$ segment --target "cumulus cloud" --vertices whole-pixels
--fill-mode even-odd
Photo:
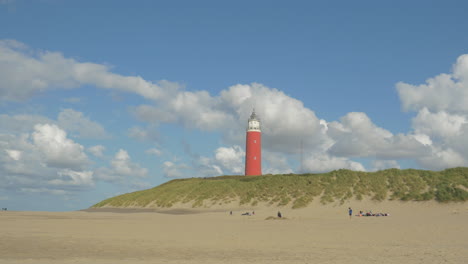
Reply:
[[[288,157],[282,153],[274,152],[263,151],[262,154],[263,163],[262,166],[262,172],[265,174],[284,174],[293,173],[294,171],[288,161]],[[301,173],[304,171],[298,171],[297,172]]]
[[[145,168],[142,168],[138,163],[134,163],[126,150],[120,149],[115,155],[110,164],[110,168],[106,167],[102,167],[95,170],[95,174],[96,178],[102,180],[112,182],[117,182],[121,181],[126,178],[137,177],[146,177],[149,171]]]
[[[244,161],[245,153],[240,146],[235,146],[231,147],[221,147],[215,150],[215,157],[216,163],[230,173],[238,174],[242,174],[244,171]]]
[[[39,124],[34,127],[35,130],[32,135],[32,141],[37,148],[43,155],[48,166],[52,167],[63,168],[81,169],[87,165],[89,161],[88,158],[84,152],[84,147],[67,138],[66,132],[55,125],[43,124]]]
[[[59,170],[58,175],[61,177],[58,179],[54,179],[49,181],[50,184],[54,185],[77,186],[83,187],[84,186],[94,186],[93,176],[93,172],[91,171],[74,171],[69,169]]]
[[[308,156],[304,161],[304,167],[305,171],[310,172],[315,172],[317,173],[322,172],[326,172],[339,169],[348,169],[358,171],[367,171],[362,164],[353,161],[346,158],[340,157],[334,157],[329,155],[323,154],[317,154],[319,155]]]
[[[389,131],[375,125],[368,117],[365,113],[360,113],[352,112],[341,118],[339,122],[332,122],[328,124],[328,134],[335,142],[329,150],[329,153],[335,156],[348,157],[374,157],[386,159],[405,158],[415,158],[426,154],[429,150],[426,146],[416,139],[414,136],[401,134],[394,135]]]
[[[120,175],[130,176],[141,177],[145,177],[147,174],[147,169],[141,168],[138,164],[132,163],[129,155],[126,150],[120,149],[115,155],[115,156],[111,163],[116,173]]]
[[[84,147],[68,138],[64,130],[55,125],[49,124],[37,124],[30,133],[12,134],[0,134],[0,149],[5,150],[0,152],[0,180],[2,183],[0,189],[7,189],[11,191],[56,194],[67,194],[80,189],[90,188],[94,186],[93,178],[89,171],[83,170],[91,163],[83,151]]]
[[[158,131],[154,128],[151,127],[145,128],[135,126],[135,127],[130,128],[128,131],[128,136],[130,137],[141,141],[158,142],[160,141],[160,135]]]
[[[101,145],[98,145],[90,147],[86,150],[96,157],[102,158],[104,155],[103,153],[105,149],[105,147]]]
[[[404,110],[419,110],[425,108],[432,112],[446,111],[454,113],[468,113],[468,54],[464,54],[459,57],[453,68],[453,73],[449,74],[444,73],[432,78],[427,79],[426,84],[417,85],[413,85],[402,82],[399,82],[396,86]]]
[[[433,150],[430,156],[426,156],[418,159],[419,163],[425,168],[430,169],[439,170],[447,168],[462,166],[466,166],[468,163],[466,156],[463,156],[459,153],[450,148],[433,147]]]
[[[452,114],[442,111],[436,113],[432,113],[426,108],[424,108],[419,111],[417,115],[412,121],[412,125],[416,133],[421,134],[427,135],[432,138],[447,139],[456,136],[460,135],[462,132],[461,128],[464,124],[468,123],[467,117],[463,115]]]
[[[163,166],[164,176],[170,178],[197,177],[206,177],[226,175],[238,175],[244,173],[244,161],[245,153],[240,146],[235,145],[231,147],[220,147],[215,150],[213,156],[209,157],[194,155],[189,148],[189,146],[186,146],[190,158],[190,162],[183,162],[179,160],[171,161],[164,161]]]
[[[97,123],[92,121],[81,112],[76,111],[72,109],[64,109],[59,113],[58,118],[58,124],[62,127],[68,131],[74,132],[77,137],[102,139],[107,137],[107,134],[105,130],[101,125]]]
[[[20,160],[22,155],[22,151],[10,149],[5,149],[5,151],[11,159],[15,160],[16,161]]]
[[[375,171],[388,169],[393,168],[400,168],[400,166],[396,160],[374,160],[372,163],[372,170]]]
[[[34,115],[22,114],[14,115],[0,114],[0,133],[16,134],[27,133],[31,131],[36,124],[55,124],[56,122],[46,117],[38,115]]]
[[[190,173],[191,171],[189,166],[185,164],[177,164],[173,162],[169,161],[165,161],[162,166],[163,168],[163,172],[165,177],[170,178],[176,178],[193,177]]]
[[[112,89],[139,94],[145,98],[155,100],[164,98],[179,89],[179,85],[165,81],[162,81],[156,84],[145,80],[138,76],[123,76],[111,72],[109,66],[88,62],[79,62],[74,59],[64,57],[60,52],[37,52],[30,49],[24,44],[14,40],[2,40],[0,43],[0,100],[7,100],[20,101],[28,98],[35,94],[49,90],[56,89],[65,89],[74,88],[84,85],[94,85],[99,88]]]
[[[416,159],[419,164],[425,168],[432,169],[443,169],[448,167],[461,166],[468,166],[468,160],[467,142],[468,134],[468,54],[464,54],[459,57],[453,67],[453,72],[448,74],[444,73],[428,79],[425,84],[415,85],[399,82],[396,87],[399,93],[400,99],[403,105],[403,109],[417,111],[417,115],[412,119],[412,125],[416,139],[430,147],[429,153]]]
[[[99,139],[108,138],[107,133],[101,125],[93,121],[92,121],[81,112],[71,109],[63,109],[58,115],[57,120],[53,120],[44,116],[31,114],[22,114],[14,115],[0,114],[0,133],[21,133],[30,132],[36,124],[53,124],[81,138],[92,138]]]
[[[163,154],[162,151],[156,148],[150,148],[152,149],[147,149],[145,152],[146,154],[158,156],[158,157],[162,155]]]

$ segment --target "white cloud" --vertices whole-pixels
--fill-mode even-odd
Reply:
[[[401,82],[396,85],[404,110],[419,110],[425,108],[432,112],[447,111],[453,113],[468,113],[468,54],[464,54],[459,57],[456,63],[453,67],[453,74],[441,74],[433,78],[428,79],[425,84],[417,85],[413,85]]]
[[[85,117],[83,113],[72,109],[64,109],[58,114],[57,121],[39,115],[23,114],[14,115],[0,114],[0,133],[19,133],[30,132],[36,124],[53,124],[58,126],[65,130],[70,132],[81,138],[91,138],[102,139],[107,137],[107,133],[101,125]]]
[[[432,113],[426,108],[424,108],[419,111],[417,116],[412,120],[412,125],[416,133],[428,135],[432,138],[448,139],[449,138],[460,135],[462,125],[468,123],[466,116],[462,115],[450,114],[444,111],[441,111],[436,113]]]
[[[363,165],[357,162],[352,161],[346,158],[335,157],[327,155],[319,154],[320,155],[315,155],[307,157],[304,161],[304,170],[307,172],[326,172],[334,170],[343,169],[348,169],[358,171],[366,171]]]
[[[84,151],[84,147],[70,139],[64,129],[59,125],[64,120],[55,121],[39,115],[5,115],[0,115],[0,149],[5,150],[0,152],[0,179],[4,184],[0,187],[15,191],[38,192],[52,194],[70,193],[82,189],[94,187],[93,177],[84,178],[90,173],[88,168],[91,163]],[[87,150],[97,156],[103,150],[103,146],[95,146]],[[82,117],[81,113],[68,108],[64,113],[72,113],[67,117]],[[81,122],[81,128],[75,127],[79,131],[85,129],[88,124],[93,124],[91,120],[87,122]],[[96,124],[93,128],[99,130],[100,125]],[[59,119],[64,119],[65,115],[59,115]],[[86,121],[85,117],[81,118]]]
[[[124,180],[125,178],[140,177],[146,177],[149,171],[145,168],[142,168],[139,164],[132,162],[132,161],[127,151],[120,149],[115,155],[110,164],[110,168],[104,167],[99,168],[95,170],[94,174],[96,178],[101,180],[113,182],[118,182]]]
[[[190,171],[190,167],[185,164],[176,164],[170,161],[167,161],[163,163],[163,168],[164,176],[168,178],[175,178],[194,177],[190,175],[191,169]]]
[[[393,160],[374,160],[372,163],[372,170],[375,171],[388,169],[393,168],[397,168],[399,169],[400,167],[397,161]]]
[[[107,134],[104,128],[99,124],[90,120],[89,118],[84,116],[82,112],[79,112],[72,109],[64,109],[59,113],[58,118],[58,122],[59,126],[67,130],[76,133],[77,137],[88,138],[96,138],[101,139],[107,137]]]
[[[287,156],[281,153],[275,152],[262,151],[262,156],[263,162],[262,167],[263,165],[262,170],[263,174],[285,174],[292,173],[294,172],[289,163],[288,160]],[[298,171],[298,173],[303,173],[300,171]]]
[[[85,186],[94,186],[93,176],[93,172],[91,171],[74,171],[69,169],[59,170],[58,175],[61,177],[58,179],[54,179],[48,182],[52,185],[78,186],[82,187]]]
[[[78,62],[74,59],[64,57],[61,53],[55,52],[36,52],[28,48],[22,43],[12,40],[2,40],[0,43],[0,100],[9,100],[18,101],[26,99],[37,93],[55,89],[65,89],[74,88],[84,85],[94,85],[99,88],[112,89],[128,92],[132,92],[140,95],[148,99],[158,100],[170,95],[179,89],[179,85],[165,81],[162,81],[156,84],[145,80],[138,76],[123,76],[110,72],[109,67],[105,65],[87,62]]]
[[[430,169],[440,170],[442,169],[456,167],[461,166],[465,166],[468,164],[468,160],[459,153],[450,148],[446,148],[442,149],[443,148],[434,147],[433,151],[431,156],[422,157],[418,160],[421,165],[425,168]]]
[[[414,138],[429,147],[429,151],[424,155],[414,158],[418,163],[425,168],[430,169],[443,169],[449,167],[468,165],[468,123],[468,55],[466,54],[459,57],[453,67],[453,73],[449,74],[441,74],[433,78],[428,79],[426,84],[416,85],[412,85],[404,83],[397,83],[397,89],[404,109],[418,111],[418,115],[412,119],[412,126],[414,130]]]
[[[137,127],[133,127],[128,130],[128,136],[142,141],[157,142],[160,140],[160,136],[159,132],[155,129],[151,127],[145,128]]]
[[[190,158],[190,162],[174,161],[167,161],[163,163],[164,176],[170,178],[197,177],[206,177],[226,175],[240,175],[244,174],[244,161],[245,153],[240,146],[235,145],[231,147],[220,147],[215,150],[213,157],[207,157],[189,154]]]
[[[6,152],[10,157],[11,158],[16,161],[20,160],[21,158],[22,151],[9,149],[5,149]]]
[[[156,107],[148,105],[140,105],[132,110],[134,114],[139,120],[150,123],[154,124],[165,123],[170,123],[175,122],[177,121],[177,117],[176,113],[169,111],[166,110],[160,107]]]
[[[101,145],[97,145],[90,147],[86,150],[89,152],[93,155],[97,157],[101,158],[105,155],[103,153],[105,149],[105,147]]]
[[[18,134],[27,132],[28,134],[36,124],[45,124],[43,123],[52,124],[56,122],[44,116],[36,115],[30,115],[24,114],[14,115],[0,114],[0,133],[7,133]]]
[[[432,145],[432,141],[429,136],[428,136],[424,134],[414,134],[413,137],[419,142],[425,146],[429,146]]]
[[[207,157],[199,157],[199,158],[195,160],[194,164],[195,170],[190,173],[191,177],[204,177],[219,176],[224,174],[224,173],[220,165],[213,163],[212,159],[211,159]]]
[[[145,153],[150,155],[154,155],[159,157],[160,156],[163,154],[162,151],[158,150],[160,149],[155,148],[152,148],[147,150],[146,149]]]
[[[120,149],[116,154],[114,158],[111,163],[116,173],[120,175],[130,176],[143,177],[147,176],[147,169],[141,168],[138,164],[132,163],[130,157],[126,151],[122,149]]]
[[[84,152],[84,147],[67,138],[66,132],[55,125],[43,124],[39,124],[33,127],[35,130],[32,135],[32,139],[34,144],[44,156],[46,162],[49,167],[68,168],[79,170],[86,166],[89,162],[88,158]]]
[[[88,172],[80,170],[90,162],[82,151],[83,147],[67,138],[65,132],[55,125],[41,124],[35,126],[35,130],[31,134],[27,133],[16,135],[0,134],[0,148],[6,151],[0,151],[0,180],[2,183],[0,189],[6,189],[15,192],[29,192],[53,194],[68,194],[75,191],[93,187],[94,183]]]
[[[373,124],[366,114],[353,112],[348,114],[340,119],[341,122],[332,122],[328,124],[328,129],[327,133],[335,142],[328,151],[334,156],[351,157],[375,157],[383,159],[415,158],[424,155],[430,151],[430,150],[413,136],[400,134],[394,135],[390,132]]]
[[[230,173],[237,174],[244,174],[244,161],[245,153],[240,146],[234,146],[232,147],[221,147],[215,150],[215,157],[216,163],[224,168]],[[221,171],[220,175],[223,173]]]

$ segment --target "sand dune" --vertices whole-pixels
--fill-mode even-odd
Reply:
[[[98,263],[309,263],[466,263],[468,256],[468,203],[438,204],[434,202],[415,203],[387,202],[378,203],[366,202],[351,202],[338,206],[313,204],[307,208],[297,210],[264,206],[253,208],[155,210],[142,210],[132,209],[115,211],[111,209],[69,212],[0,212],[0,263]],[[354,217],[350,220],[347,214],[348,205],[352,207],[355,213],[360,210],[391,213],[388,217]],[[279,209],[287,219],[283,221],[265,220],[268,216],[275,216]],[[240,213],[255,210],[255,215],[243,217]],[[233,216],[228,214],[233,209]]]

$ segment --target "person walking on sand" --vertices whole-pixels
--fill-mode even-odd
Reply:
[[[350,206],[349,208],[349,216],[351,220],[352,216],[352,212],[353,212]]]

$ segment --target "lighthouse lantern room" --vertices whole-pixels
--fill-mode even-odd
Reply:
[[[247,176],[262,175],[261,164],[261,129],[260,120],[257,116],[254,109],[248,121],[248,125],[246,135],[246,147],[245,170],[245,175]]]

